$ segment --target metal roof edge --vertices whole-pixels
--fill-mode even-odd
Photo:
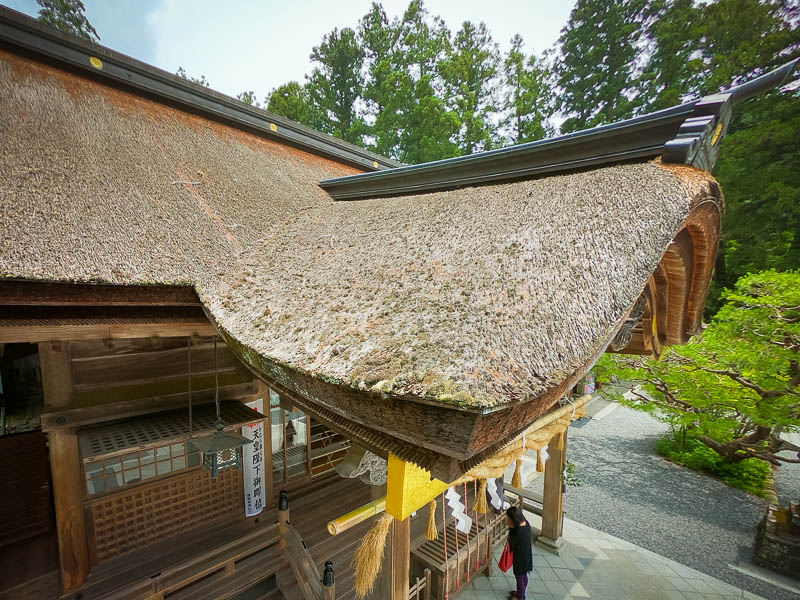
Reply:
[[[797,58],[774,70],[724,92],[703,97],[686,103],[618,122],[555,137],[465,156],[321,181],[319,185],[337,200],[354,199],[431,191],[512,179],[663,155],[664,161],[690,164],[709,171],[714,167],[719,151],[718,144],[727,129],[733,104],[753,97],[779,86],[788,79],[800,62]]]
[[[41,24],[35,19],[0,4],[0,42],[35,53],[55,62],[71,66],[97,77],[115,82],[197,111],[210,117],[253,130],[267,138],[286,143],[369,170],[392,168],[402,164],[278,115],[252,106],[231,97],[194,83],[101,45],[86,41]]]

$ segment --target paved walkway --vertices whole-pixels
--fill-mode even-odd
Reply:
[[[602,600],[723,600],[734,599],[765,600],[761,597],[728,584],[637,546],[565,518],[564,534],[566,548],[560,557],[534,546],[534,572],[528,587],[527,600],[559,600],[588,598]],[[479,577],[461,588],[456,600],[506,600],[508,591],[516,587],[514,578],[494,568],[492,577]],[[539,517],[526,513],[534,530],[542,525]],[[502,548],[495,550],[495,566],[499,558]]]

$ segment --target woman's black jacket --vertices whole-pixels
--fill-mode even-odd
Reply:
[[[526,522],[525,524],[509,529],[508,539],[513,555],[513,571],[515,576],[530,573],[533,569],[532,540],[530,525]]]

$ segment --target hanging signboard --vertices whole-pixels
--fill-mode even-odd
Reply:
[[[265,487],[266,479],[265,473],[264,422],[255,423],[242,428],[242,435],[254,442],[243,447],[243,466],[245,511],[247,517],[258,515],[264,509],[266,493]],[[259,399],[245,404],[260,413],[264,415],[264,398]]]

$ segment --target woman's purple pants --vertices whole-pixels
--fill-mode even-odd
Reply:
[[[516,575],[517,593],[517,597],[521,600],[525,599],[526,590],[528,582],[528,574],[526,573],[521,575]]]

